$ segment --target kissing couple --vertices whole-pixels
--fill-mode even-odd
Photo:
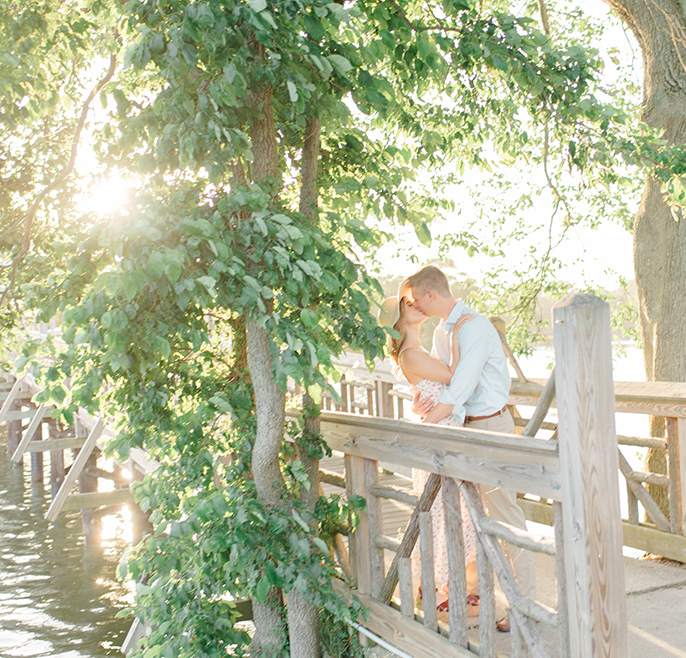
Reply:
[[[511,381],[506,358],[498,332],[486,317],[467,307],[464,301],[453,296],[446,275],[437,267],[427,265],[401,283],[397,297],[384,300],[381,322],[392,326],[400,337],[389,337],[389,352],[398,369],[409,383],[414,397],[413,411],[422,417],[422,422],[515,434],[514,421],[507,406]],[[516,501],[516,491],[498,487],[488,488],[482,486],[482,499],[490,518],[526,530],[525,516]],[[444,598],[437,606],[445,611],[448,606],[448,569],[443,506],[438,496],[431,509],[434,538],[434,567],[437,590]],[[476,543],[474,527],[462,500],[463,529],[465,536],[465,557],[467,564],[467,584],[469,615],[475,615],[478,604],[478,581],[476,573]],[[535,573],[532,553],[506,544],[506,549],[522,594],[530,598],[535,595]],[[420,327],[427,318],[438,316],[440,321],[434,332],[431,353],[423,347],[420,340]],[[417,495],[421,495],[429,473],[413,468],[413,484]],[[498,619],[498,630],[509,632],[509,618]],[[413,562],[413,581],[419,572],[416,558]]]

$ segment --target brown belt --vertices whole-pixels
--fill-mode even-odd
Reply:
[[[465,416],[465,423],[488,419],[501,415],[507,411],[507,404],[502,409],[494,413],[489,415],[479,416]]]

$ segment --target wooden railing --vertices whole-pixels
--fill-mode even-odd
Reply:
[[[322,413],[321,431],[330,448],[345,457],[345,479],[328,478],[329,483],[345,484],[348,495],[364,495],[368,504],[349,540],[352,577],[358,595],[371,612],[364,626],[414,657],[495,656],[498,649],[495,628],[494,572],[507,601],[512,628],[510,650],[511,656],[626,656],[627,630],[618,488],[618,467],[611,368],[609,313],[606,303],[585,294],[555,311],[556,376],[559,419],[556,439],[540,439],[460,428],[446,428],[390,418],[403,412],[391,382],[377,375],[375,382],[346,379],[338,406],[349,411]],[[505,487],[547,502],[551,513],[554,538],[536,536],[492,519],[485,514],[478,488]],[[553,610],[523,596],[499,540],[524,549],[554,555],[559,605]],[[448,623],[438,622],[434,600],[433,559],[430,507],[440,490],[446,517],[450,600]],[[478,637],[470,637],[467,617],[465,559],[461,533],[460,494],[464,498],[477,533],[477,557],[480,601]],[[379,464],[401,468],[419,468],[431,474],[422,494],[379,484]],[[385,497],[416,505],[402,539],[384,535],[381,502]],[[414,593],[419,583],[412,583],[410,555],[418,539],[421,567],[422,611],[415,605]],[[549,647],[550,628],[555,630],[557,649]],[[394,555],[387,569],[386,552]],[[539,409],[539,423],[545,414]]]
[[[615,412],[640,416],[664,416],[666,429],[665,437],[617,435],[619,470],[626,483],[626,515],[623,519],[624,545],[686,563],[686,483],[686,452],[686,383],[660,382],[614,382]],[[339,364],[346,375],[337,387],[340,398],[334,401],[329,395],[323,401],[323,409],[400,419],[407,417],[412,398],[408,391],[391,372],[387,364],[381,363],[370,373],[361,359],[349,356]],[[531,379],[524,382],[513,377],[509,402],[518,431],[523,431],[531,420],[524,408],[536,408],[551,380]],[[630,465],[630,459],[636,461],[626,450],[632,448],[662,450],[665,455],[666,473],[656,473],[637,469]],[[529,496],[518,499],[528,519],[552,526],[552,506],[546,499]],[[543,416],[536,425],[554,435],[557,429],[557,401],[554,397],[543,405]],[[664,513],[647,488],[648,484],[666,489],[668,502],[668,514]]]

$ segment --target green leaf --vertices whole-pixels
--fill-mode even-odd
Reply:
[[[304,531],[308,532],[311,530],[308,524],[307,523],[300,515],[296,510],[293,510],[292,515],[298,524]]]
[[[318,323],[319,317],[317,312],[311,309],[306,308],[301,310],[300,316],[303,323],[307,328],[311,328],[315,327]]]
[[[164,266],[164,271],[167,277],[172,284],[178,281],[181,275],[181,265],[177,261],[173,260],[167,260]]]
[[[267,6],[266,0],[248,0],[247,4],[251,10],[257,13],[262,12]]]
[[[263,576],[258,583],[255,592],[256,598],[260,601],[265,601],[268,594],[271,588],[271,585],[268,578],[265,576]]]
[[[119,275],[116,273],[109,273],[106,280],[105,285],[105,290],[109,295],[113,297],[117,295],[120,289],[120,285],[121,283]]]
[[[334,69],[340,74],[344,76],[353,68],[352,65],[346,58],[339,55],[334,54],[328,56],[329,61],[333,64]]]
[[[415,231],[418,238],[421,243],[427,246],[430,246],[432,241],[431,234],[426,222],[420,221],[415,226]]]
[[[328,554],[329,552],[329,548],[326,543],[321,538],[317,537],[313,537],[312,540],[315,545],[316,546],[323,552],[321,553]]]
[[[287,86],[291,102],[294,103],[298,100],[298,92],[296,87],[293,82],[289,81],[287,81]]]

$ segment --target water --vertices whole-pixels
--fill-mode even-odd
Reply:
[[[129,587],[116,580],[115,571],[120,557],[130,541],[128,524],[121,513],[104,517],[102,545],[85,546],[80,512],[64,512],[54,525],[42,518],[50,502],[49,475],[44,479],[48,486],[31,484],[28,455],[23,468],[9,464],[6,447],[6,434],[3,426],[0,430],[0,658],[37,657],[64,658],[99,658],[107,656],[121,656],[119,650],[131,621],[116,617],[116,612],[129,604],[132,596]]]

